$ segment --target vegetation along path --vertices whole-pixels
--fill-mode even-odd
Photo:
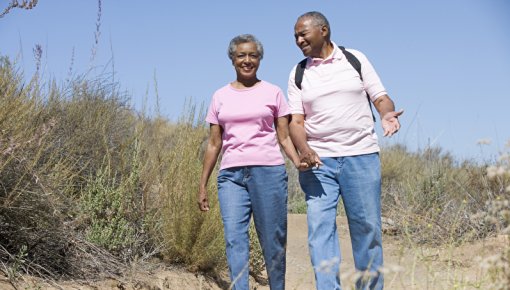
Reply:
[[[504,247],[505,240],[503,236],[473,243],[466,243],[459,247],[430,247],[406,246],[411,244],[402,239],[402,235],[396,236],[385,234],[384,237],[386,285],[385,289],[484,289],[485,272],[481,266],[480,259],[494,253],[501,252]],[[48,285],[40,281],[27,279],[26,285],[27,289],[67,289],[89,290],[96,289],[202,289],[228,289],[228,285],[219,285],[209,278],[184,271],[178,268],[165,267],[145,273],[134,273],[132,277],[127,277],[122,281],[110,280],[86,283],[63,282],[58,284]],[[289,214],[288,225],[288,235],[286,288],[293,290],[304,290],[315,289],[314,277],[308,256],[306,214]],[[347,223],[344,217],[338,217],[339,238],[342,249],[341,279],[344,289],[352,289],[352,281],[357,277],[353,271],[354,267]],[[252,279],[251,283],[252,289],[268,290],[268,285],[259,284]],[[0,281],[0,289],[14,289],[5,279]]]

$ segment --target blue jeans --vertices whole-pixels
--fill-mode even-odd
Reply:
[[[220,170],[218,177],[218,193],[225,237],[227,258],[232,284],[232,289],[248,290],[249,258],[249,227],[250,217],[253,213],[254,222],[264,258],[271,290],[285,289],[287,226],[287,186],[288,178],[284,164],[277,166],[252,166],[228,168]]]
[[[342,197],[347,217],[351,237],[355,266],[358,271],[369,271],[373,276],[368,279],[359,279],[356,284],[357,289],[383,289],[383,276],[378,271],[383,262],[380,197],[381,193],[381,175],[379,153],[345,157],[321,158],[323,165],[316,169],[315,168],[300,172],[299,180],[302,188],[306,195],[308,230],[308,241],[312,264],[314,268],[317,289],[323,290],[340,289],[339,266],[341,255],[336,224],[337,206],[340,196]]]

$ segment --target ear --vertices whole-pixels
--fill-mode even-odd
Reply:
[[[322,36],[326,37],[327,36],[329,32],[327,26],[323,25],[322,24],[321,30]]]

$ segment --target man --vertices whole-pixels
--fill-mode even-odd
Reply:
[[[301,161],[307,163],[310,168],[300,172],[299,181],[306,196],[308,223],[308,241],[312,264],[314,268],[317,288],[323,290],[340,289],[339,269],[340,253],[336,223],[336,210],[340,195],[342,198],[349,226],[356,270],[369,274],[357,281],[357,289],[383,289],[383,278],[378,270],[383,264],[380,197],[381,193],[381,177],[378,140],[374,129],[374,121],[367,95],[380,115],[384,136],[392,136],[400,129],[398,118],[404,111],[395,112],[394,103],[387,94],[374,69],[365,56],[360,51],[348,50],[361,62],[361,76],[349,62],[340,48],[330,40],[330,27],[327,19],[320,12],[308,12],[299,17],[295,25],[295,42],[307,58],[300,89],[295,82],[295,66],[290,75],[288,86],[288,95],[292,118],[290,125],[290,135],[299,152]]]

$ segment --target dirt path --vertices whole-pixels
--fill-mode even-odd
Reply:
[[[315,289],[314,275],[309,256],[307,241],[307,228],[306,215],[289,215],[288,224],[288,236],[287,259],[287,266],[286,285],[287,289],[298,290]],[[346,224],[339,220],[338,223],[339,236],[343,260],[341,265],[342,269],[353,265],[352,254],[352,249],[350,245],[349,237],[343,233],[347,232]]]
[[[446,289],[488,289],[484,286],[484,276],[477,257],[486,257],[502,251],[504,243],[504,239],[492,239],[472,244],[465,244],[461,247],[455,248],[429,248],[425,247],[405,248],[400,236],[396,237],[385,235],[383,239],[385,260],[385,265],[389,272],[385,274],[385,289],[429,289],[433,290]],[[147,289],[200,290],[204,289],[217,290],[228,288],[228,286],[219,286],[212,279],[187,272],[181,269],[165,267],[165,269],[155,270],[150,273],[137,273],[121,282],[116,280],[101,281],[90,285],[66,282],[51,286],[32,281],[19,289],[39,289],[43,290],[64,289],[89,290],[96,289],[138,289],[143,290]],[[288,222],[288,238],[286,288],[290,290],[310,290],[315,289],[314,276],[309,258],[307,243],[307,230],[306,215],[289,215]],[[349,234],[345,218],[339,217],[337,221],[342,255],[342,261],[340,269],[343,289],[351,289],[354,268]],[[14,289],[0,276],[0,290]],[[263,286],[252,283],[252,289],[267,290],[269,286]]]
[[[383,239],[385,264],[389,272],[385,276],[385,289],[480,289],[479,284],[484,278],[478,259],[502,251],[503,241],[495,239],[473,244],[466,244],[458,248],[429,248],[425,247],[409,248],[404,247],[400,237],[396,237],[385,235]],[[306,215],[289,215],[288,226],[287,272],[286,283],[287,289],[296,290],[304,290],[315,289],[314,276],[308,253],[307,242],[307,230]],[[354,267],[351,244],[346,219],[340,216],[337,220],[342,257],[340,270],[343,289],[349,289],[354,277]],[[270,289],[267,287],[261,287],[257,289]]]

